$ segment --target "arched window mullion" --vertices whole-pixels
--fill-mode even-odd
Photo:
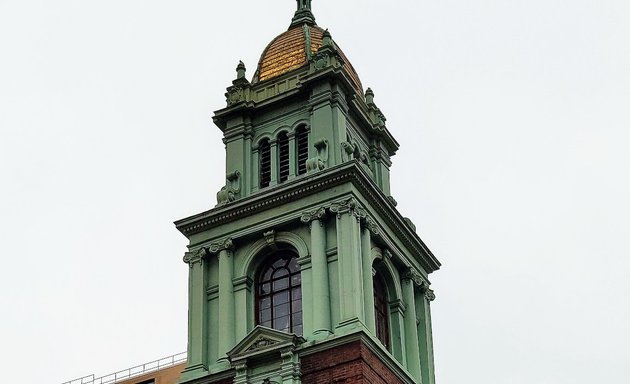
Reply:
[[[300,270],[291,265],[296,257],[293,253],[283,253],[270,257],[272,261],[267,264],[259,271],[256,288],[256,303],[257,323],[279,330],[302,334],[301,280]],[[275,277],[280,270],[281,277]],[[263,291],[263,287],[268,287],[268,291]]]

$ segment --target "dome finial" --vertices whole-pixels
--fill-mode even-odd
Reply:
[[[297,9],[294,16],[292,20],[291,26],[303,24],[315,24],[315,18],[312,12],[311,6],[312,0],[297,0]]]

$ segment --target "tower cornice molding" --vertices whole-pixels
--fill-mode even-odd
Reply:
[[[418,255],[420,264],[427,273],[439,269],[440,263],[416,233],[412,230],[387,196],[380,190],[359,165],[354,162],[347,162],[323,170],[307,178],[297,178],[285,183],[259,191],[245,198],[238,200],[227,206],[216,208],[175,222],[176,228],[187,237],[249,216],[255,213],[274,208],[333,187],[347,183],[352,183],[357,190],[367,201],[383,221],[382,225],[387,225],[400,240],[413,254]],[[296,219],[301,220],[299,215]]]

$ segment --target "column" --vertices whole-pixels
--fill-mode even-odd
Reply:
[[[405,346],[407,358],[407,369],[411,375],[421,383],[422,381],[420,365],[420,356],[418,342],[418,334],[416,324],[416,314],[414,284],[419,278],[418,272],[410,268],[403,278],[402,283],[403,299],[406,306],[404,322],[405,328]]]
[[[287,135],[289,143],[289,173],[288,180],[292,179],[296,176],[297,172],[298,161],[297,157],[296,148],[295,132],[292,132]]]
[[[188,347],[187,366],[182,377],[192,378],[205,373],[207,362],[206,349],[204,344],[205,336],[205,321],[207,314],[207,304],[205,288],[205,267],[203,261],[207,254],[206,249],[202,248],[192,252],[187,252],[184,257],[184,261],[188,264],[190,268],[189,272],[188,315]]]
[[[270,149],[271,171],[271,175],[270,186],[278,185],[279,167],[279,161],[277,146],[277,140],[275,139],[270,141]]]
[[[421,295],[416,296],[417,312],[419,320],[418,329],[418,338],[420,353],[422,379],[424,384],[435,384],[432,331],[430,308],[430,302],[436,299],[433,291],[429,287],[426,283],[421,286]]]
[[[313,211],[303,214],[301,220],[310,225],[311,249],[312,294],[313,322],[313,334],[314,338],[324,338],[331,334],[331,324],[328,264],[326,252],[325,222],[324,221],[326,212],[324,208],[320,208]],[[305,301],[303,305],[308,305]]]
[[[371,242],[371,231],[376,228],[375,224],[371,219],[366,217],[363,224],[361,239],[362,276],[364,297],[365,325],[369,332],[376,336],[376,331],[374,305],[373,276]]]
[[[254,175],[257,170],[252,170],[253,164],[259,161],[253,161],[252,141],[253,137],[253,128],[248,124],[244,130],[244,166],[242,174],[243,174],[242,187],[244,189],[241,196],[249,196],[253,189],[252,183],[253,179],[250,175]]]
[[[351,329],[358,327],[355,323],[364,321],[363,302],[364,298],[363,291],[361,262],[359,257],[361,250],[360,227],[360,220],[363,210],[354,197],[345,201],[334,203],[330,207],[331,212],[336,213],[338,265],[340,308],[340,328],[347,326]]]
[[[218,350],[219,362],[227,362],[227,357],[226,353],[235,346],[235,308],[233,278],[234,273],[233,260],[233,244],[231,239],[226,239],[224,242],[211,246],[210,251],[214,253],[218,252],[219,264],[219,318],[218,326],[219,330],[218,337]]]
[[[260,156],[258,144],[253,148],[252,161],[251,163],[252,165],[251,179],[252,187],[251,191],[253,192],[258,190],[260,187]],[[243,175],[247,178],[249,178],[248,175]]]

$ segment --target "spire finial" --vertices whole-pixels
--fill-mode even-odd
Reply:
[[[312,12],[311,6],[312,0],[297,0],[297,9],[294,16],[292,20],[291,26],[303,24],[310,24],[315,25],[315,18]]]

